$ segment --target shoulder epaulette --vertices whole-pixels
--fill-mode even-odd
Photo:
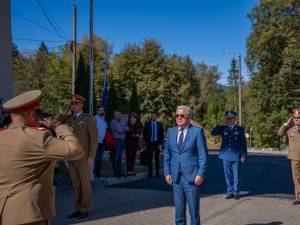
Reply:
[[[30,128],[35,130],[44,131],[48,130],[48,128],[40,127],[30,127]]]

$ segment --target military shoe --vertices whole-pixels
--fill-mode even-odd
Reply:
[[[295,205],[296,205],[300,204],[300,200],[296,200],[292,203]]]
[[[73,213],[67,216],[67,218],[76,218],[82,213],[78,212],[73,212]]]
[[[234,198],[234,195],[232,194],[228,194],[230,195],[226,195],[225,199],[230,199]]]
[[[88,212],[80,212],[80,215],[76,218],[79,219],[83,219],[88,217]]]

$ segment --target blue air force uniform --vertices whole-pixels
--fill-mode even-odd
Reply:
[[[244,131],[243,127],[233,124],[235,125],[218,125],[212,129],[211,134],[216,136],[217,135],[221,135],[222,139],[219,157],[223,161],[224,171],[225,176],[227,185],[227,195],[232,196],[239,196],[240,186],[240,174],[241,158],[247,158],[247,145]],[[226,115],[227,118],[235,118],[237,113],[233,112],[227,112]]]

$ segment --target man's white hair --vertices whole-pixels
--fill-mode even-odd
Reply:
[[[180,109],[185,109],[191,117],[192,115],[192,109],[188,106],[187,106],[181,105],[183,106],[178,106],[176,110],[177,111]]]

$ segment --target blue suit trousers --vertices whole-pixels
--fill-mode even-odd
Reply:
[[[173,193],[176,212],[176,225],[186,225],[186,205],[188,205],[189,213],[190,213],[191,225],[200,225],[200,216],[199,212],[200,196],[200,187],[195,185],[194,183],[189,182],[183,177],[181,173],[179,173],[179,176],[176,182],[173,183]]]
[[[239,195],[240,193],[240,171],[241,163],[238,161],[231,161],[223,160],[224,172],[227,185],[227,195],[231,195],[231,194],[235,195]]]

